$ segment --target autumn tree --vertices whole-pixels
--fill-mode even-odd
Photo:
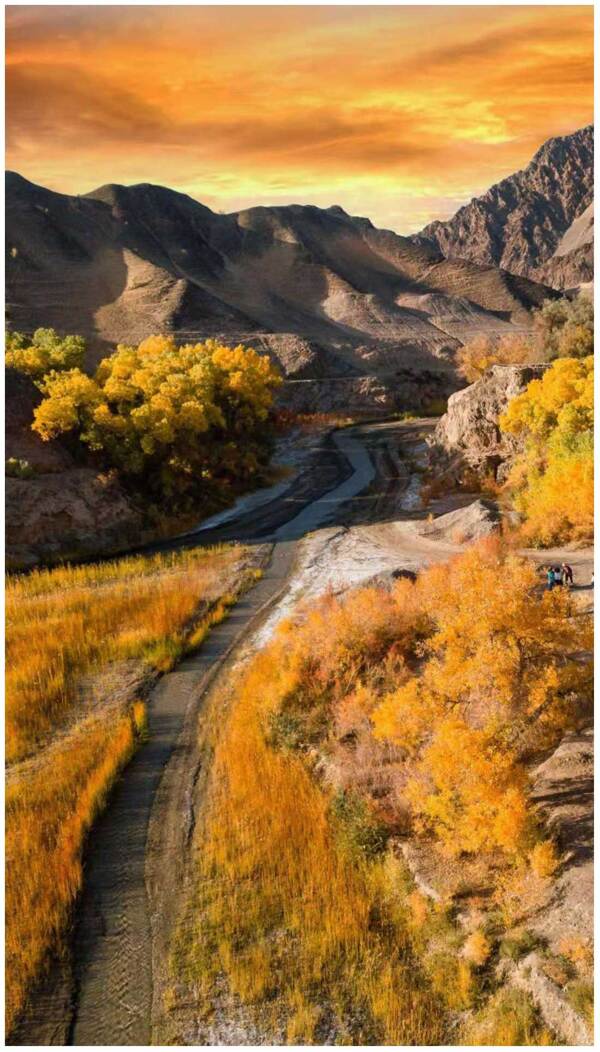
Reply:
[[[19,332],[7,332],[5,338],[5,357],[6,365],[28,375],[39,384],[48,373],[82,368],[86,349],[84,338],[74,335],[61,336],[53,329],[38,328],[31,338]]]
[[[500,419],[500,428],[523,439],[524,450],[513,466],[509,479],[516,509],[523,515],[525,535],[535,542],[546,544],[565,540],[590,538],[593,528],[593,457],[594,379],[593,356],[582,358],[558,358],[540,379],[532,381],[522,394],[513,399]]]
[[[493,365],[529,364],[543,359],[533,338],[519,335],[506,335],[499,337],[494,333],[478,335],[461,347],[456,356],[456,362],[460,373],[470,383],[477,382]]]
[[[416,589],[431,621],[431,633],[422,647],[423,662],[420,670],[382,698],[372,715],[375,736],[392,742],[404,752],[411,774],[405,791],[419,825],[435,834],[450,851],[475,851],[500,847],[511,854],[525,849],[530,825],[523,758],[530,749],[552,742],[573,716],[573,699],[590,689],[590,668],[573,660],[571,655],[590,646],[589,626],[573,616],[571,596],[563,591],[539,595],[539,583],[533,566],[494,542],[484,542],[445,565],[433,567],[420,577]]]
[[[63,372],[51,372],[40,385],[45,397],[36,411],[33,427],[45,441],[64,433],[73,433],[108,466],[117,468],[125,480],[157,499],[172,498],[180,507],[191,506],[200,495],[226,490],[235,481],[252,479],[267,462],[270,435],[268,420],[273,393],[281,378],[269,359],[241,346],[228,348],[213,340],[178,347],[173,337],[159,337],[145,339],[138,347],[119,346],[115,354],[103,360],[92,378],[76,368]]]

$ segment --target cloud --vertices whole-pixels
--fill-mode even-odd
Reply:
[[[527,162],[544,139],[580,127],[592,118],[592,15],[587,7],[319,7],[13,7],[7,9],[7,162],[28,177],[67,192],[76,192],[102,181],[154,181],[192,192],[227,210],[234,201],[266,192],[297,201],[333,201],[404,231],[448,208],[447,201],[463,201]]]

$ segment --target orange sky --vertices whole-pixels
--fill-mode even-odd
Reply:
[[[527,162],[545,138],[574,130],[592,121],[592,7],[17,7],[7,7],[7,165],[34,181],[67,193],[84,192],[104,182],[157,182],[186,192],[213,208],[228,211],[255,204],[291,203],[340,204],[348,211],[403,233],[416,230],[433,217],[447,217],[462,203]]]

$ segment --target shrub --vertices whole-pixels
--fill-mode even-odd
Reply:
[[[332,813],[338,824],[340,841],[351,854],[359,854],[369,859],[375,858],[385,850],[389,832],[372,812],[367,801],[356,792],[348,791],[340,791],[332,800]]]
[[[556,870],[559,864],[559,859],[554,844],[549,840],[539,842],[535,845],[529,856],[529,864],[533,873],[538,877],[543,878],[552,876]]]
[[[594,310],[593,297],[583,292],[573,299],[563,298],[544,302],[542,307],[534,316],[537,343],[543,348],[546,360],[562,357],[573,358],[585,358],[593,353],[594,345]]]
[[[518,932],[514,932],[507,936],[501,941],[500,948],[500,952],[501,956],[506,957],[515,962],[528,954],[538,946],[540,942],[539,938],[528,931],[524,930]]]
[[[478,1012],[467,1023],[461,1036],[465,1045],[509,1046],[532,1045],[546,1045],[554,1043],[551,1033],[542,1025],[538,1012],[524,992],[510,989],[502,989]]]
[[[491,953],[491,946],[483,931],[477,930],[469,935],[463,948],[463,954],[465,958],[477,967],[483,966],[487,961]]]
[[[34,475],[34,471],[28,461],[20,458],[11,457],[6,460],[5,465],[5,475],[12,478],[25,479],[32,477]]]
[[[594,988],[592,983],[584,980],[577,980],[569,985],[566,989],[567,997],[574,1010],[586,1020],[591,1027],[593,1025],[594,1007]]]

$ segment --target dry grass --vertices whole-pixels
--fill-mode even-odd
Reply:
[[[131,698],[111,699],[99,710],[82,697],[83,678],[102,671],[110,662],[139,657],[161,672],[171,667],[183,654],[200,645],[213,624],[223,619],[237,595],[260,571],[241,568],[243,550],[223,547],[164,556],[136,557],[98,565],[41,571],[8,582],[7,754],[13,762],[8,777],[6,820],[7,879],[6,889],[7,1027],[11,1028],[22,1009],[33,982],[40,975],[51,954],[59,952],[82,879],[82,852],[85,838],[106,799],[114,780],[147,734],[145,703]]]
[[[398,886],[386,863],[348,855],[341,847],[331,816],[329,796],[318,787],[301,758],[277,751],[266,743],[265,729],[274,704],[286,684],[266,653],[253,662],[236,685],[239,695],[222,736],[217,741],[204,820],[198,834],[198,898],[180,932],[173,956],[175,974],[199,986],[209,1006],[218,976],[225,974],[231,992],[245,1002],[259,1007],[276,998],[287,1019],[287,1043],[318,1043],[325,1033],[335,1032],[335,1043],[435,1044],[443,1040],[444,1020],[439,1001],[422,980],[412,957]]]
[[[9,579],[6,592],[7,634],[6,725],[8,762],[18,761],[30,754],[67,719],[79,702],[79,683],[83,675],[109,662],[129,658],[143,658],[164,672],[184,653],[186,630],[201,603],[215,598],[222,589],[222,582],[240,558],[240,549],[224,548],[128,558],[102,564],[37,571],[27,576]]]
[[[116,776],[131,756],[144,729],[143,703],[138,703],[116,719],[91,718],[81,723],[72,733],[49,748],[41,763],[30,761],[14,772],[9,782],[6,799],[6,1023],[8,1031],[22,1007],[28,990],[43,966],[50,949],[58,950],[73,902],[80,888],[82,879],[81,848],[86,834],[103,805]]]

